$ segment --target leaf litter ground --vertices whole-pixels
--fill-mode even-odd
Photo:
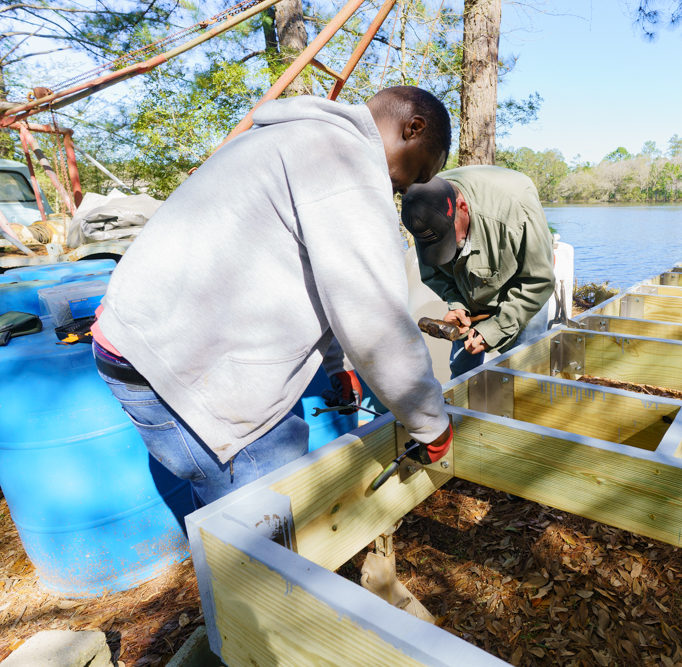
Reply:
[[[682,663],[682,549],[525,500],[509,498],[506,494],[454,478],[407,515],[394,537],[398,577],[436,618],[438,626],[515,665],[636,665],[673,667]],[[341,567],[338,573],[358,583],[366,549]]]
[[[410,512],[394,536],[398,577],[435,617],[440,627],[516,665],[614,666],[619,665],[682,667],[682,549],[470,483],[455,478]],[[131,590],[90,599],[67,600],[46,592],[40,585],[18,537],[4,498],[0,499],[0,661],[35,633],[43,629],[104,630],[118,667],[165,664],[203,620],[195,576],[190,559],[171,567],[164,575]],[[681,398],[672,390],[584,376],[581,380],[647,393]],[[340,574],[358,583],[366,548],[338,570]]]
[[[27,558],[9,513],[5,499],[0,497],[0,661],[4,660],[9,654],[35,633],[47,629],[74,630],[101,630],[105,632],[115,665],[119,667],[140,667],[166,664],[196,628],[203,622],[196,579],[190,558],[171,567],[161,576],[128,591],[113,593],[94,598],[69,600],[49,593],[40,585],[33,566]]]

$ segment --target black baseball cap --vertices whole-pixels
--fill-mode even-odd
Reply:
[[[425,184],[414,184],[408,188],[402,199],[402,221],[407,230],[414,236],[421,262],[429,266],[438,266],[446,264],[454,258],[457,250],[456,233],[454,225],[456,200],[454,190],[448,181],[439,177],[435,177]]]

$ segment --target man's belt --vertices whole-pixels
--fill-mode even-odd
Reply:
[[[101,354],[97,346],[95,349],[95,360],[96,366],[101,373],[126,384],[144,386],[150,386],[148,381],[129,364],[125,362],[119,362],[108,359]]]

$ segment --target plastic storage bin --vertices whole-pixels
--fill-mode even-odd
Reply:
[[[38,290],[41,317],[49,317],[53,326],[60,326],[76,318],[92,316],[99,305],[106,291],[107,284],[100,280],[87,282],[79,281],[69,282]]]

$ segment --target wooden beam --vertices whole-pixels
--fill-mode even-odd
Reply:
[[[288,497],[291,504],[298,553],[319,565],[333,570],[340,566],[451,478],[451,469],[441,468],[438,464],[420,470],[402,482],[396,474],[374,493],[370,488],[371,483],[398,453],[409,438],[404,431],[399,437],[391,414],[382,417],[383,423],[377,427],[374,421],[358,431],[359,436],[342,448],[336,447],[321,452],[317,459],[288,476],[273,483],[270,488],[277,493]]]
[[[588,330],[601,331],[670,340],[682,340],[682,323],[672,323],[649,320],[594,315],[579,319],[581,323],[585,323]]]
[[[460,414],[461,419],[455,422],[454,455],[455,476],[494,488],[678,546],[682,545],[682,459],[530,424],[458,408],[448,408],[451,412]]]
[[[617,443],[621,443],[651,451],[656,449],[680,409],[682,402],[670,399],[638,395],[632,392],[574,381],[515,371],[508,371],[492,368],[488,377],[492,380],[506,379],[513,392],[513,419]]]
[[[638,293],[651,294],[659,296],[682,296],[682,286],[673,286],[645,283],[637,286],[627,291],[634,293]]]
[[[398,665],[452,665],[453,656],[457,656],[457,663],[474,667],[507,664],[455,636],[399,610],[368,591],[306,560],[300,556],[258,535],[233,519],[215,513],[207,519],[189,517],[192,552],[201,555],[197,575],[201,583],[210,585],[215,605],[206,616],[212,649],[229,665],[367,665],[387,667]]]
[[[682,342],[646,338],[635,336],[627,336],[611,333],[603,333],[585,332],[585,359],[584,370],[580,373],[617,380],[647,384],[674,389],[682,390]]]

